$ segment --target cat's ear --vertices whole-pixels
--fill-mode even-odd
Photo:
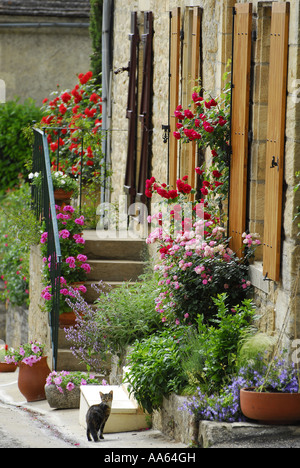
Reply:
[[[101,400],[103,396],[103,393],[101,391],[99,392],[100,394]]]
[[[113,391],[112,389],[109,393],[112,397],[113,395]]]

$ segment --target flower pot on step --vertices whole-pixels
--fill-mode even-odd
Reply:
[[[242,412],[247,418],[258,421],[260,423],[272,425],[291,425],[300,422],[300,393],[292,393],[270,392],[265,391],[261,392],[257,391],[253,388],[245,388],[240,390],[240,404]]]

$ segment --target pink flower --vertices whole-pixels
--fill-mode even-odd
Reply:
[[[65,229],[61,231],[60,230],[59,237],[62,237],[64,239],[69,238],[70,234],[70,232],[66,229]]]
[[[79,225],[84,225],[84,216],[80,216],[80,217],[75,219],[75,223]]]
[[[31,348],[32,352],[37,353],[38,353],[42,350],[37,346],[38,345],[32,344]]]
[[[82,254],[78,254],[77,256],[77,260],[82,261],[80,262],[85,262],[87,260],[87,256]]]
[[[44,232],[41,236],[40,242],[43,244],[46,243],[48,237],[48,233],[46,232]]]
[[[89,273],[91,270],[91,268],[89,264],[87,263],[83,263],[81,266],[81,268],[85,270],[86,273]]]
[[[66,259],[66,264],[67,262],[69,264],[69,268],[73,268],[71,269],[75,268],[76,264],[75,263],[75,258],[71,256]]]
[[[75,385],[71,382],[69,382],[66,387],[67,390],[70,391],[74,389],[75,387]]]
[[[59,377],[54,378],[54,381],[55,385],[60,385],[62,381],[62,377],[61,376],[57,376]]]

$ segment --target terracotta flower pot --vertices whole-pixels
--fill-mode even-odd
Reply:
[[[242,412],[247,418],[252,419],[264,424],[277,425],[287,425],[296,423],[300,421],[300,393],[260,392],[254,390],[256,389],[241,389],[240,394],[240,404]]]
[[[11,364],[0,362],[0,372],[15,372],[15,371],[17,367],[16,365],[12,363],[13,364]]]
[[[50,372],[47,362],[47,357],[43,356],[41,360],[30,366],[22,362],[19,363],[19,367],[18,386],[20,391],[25,398],[28,402],[44,400],[46,397],[44,387],[45,387],[46,379]]]
[[[71,311],[69,312],[65,312],[59,315],[59,326],[61,329],[68,328],[75,326],[76,322],[76,316],[75,312]]]
[[[55,189],[54,191],[54,195],[55,203],[61,207],[62,208],[66,205],[70,204],[71,198],[73,194],[73,191],[66,192],[65,190],[61,189]]]

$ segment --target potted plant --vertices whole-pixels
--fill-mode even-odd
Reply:
[[[0,372],[15,372],[16,368],[16,364],[12,363],[9,363],[5,362],[5,358],[9,349],[7,344],[4,345],[4,346],[0,348]]]
[[[87,290],[84,284],[73,284],[72,286],[68,287],[64,278],[65,277],[60,277],[60,291],[59,324],[60,328],[68,328],[74,326],[76,319],[76,315],[75,313],[66,300],[74,297],[76,292],[82,293],[84,294]],[[43,290],[41,294],[43,299],[46,301],[46,308],[47,306],[51,307],[52,295],[52,287],[48,285]]]
[[[78,194],[78,182],[75,178],[68,175],[60,170],[55,171],[51,171],[52,180],[54,192],[54,198],[57,203],[64,201],[70,200],[72,196]],[[34,173],[30,173],[27,177],[31,180],[31,184],[37,187],[41,187],[42,183],[42,175],[39,171]]]
[[[31,341],[28,343],[20,345],[18,349],[14,350],[8,350],[5,359],[8,364],[13,364],[18,365],[19,369],[18,382],[18,386],[20,391],[25,397],[28,402],[37,401],[42,400],[46,398],[44,388],[47,376],[50,372],[47,362],[47,356],[44,355],[44,351],[45,345],[42,344],[36,341]]]
[[[247,386],[240,390],[240,404],[242,413],[248,418],[266,424],[278,424],[283,425],[296,423],[300,421],[300,411],[299,374],[294,363],[287,360],[283,356],[275,357],[270,361],[269,365],[263,364],[265,373],[263,372],[261,377],[256,386],[248,388]]]
[[[79,408],[80,402],[80,385],[99,385],[99,381],[93,375],[77,371],[73,372],[65,371],[64,370],[59,372],[54,371],[49,374],[46,381],[45,390],[47,400],[51,408],[61,409],[68,408]],[[102,380],[102,385],[106,384],[106,382]]]

